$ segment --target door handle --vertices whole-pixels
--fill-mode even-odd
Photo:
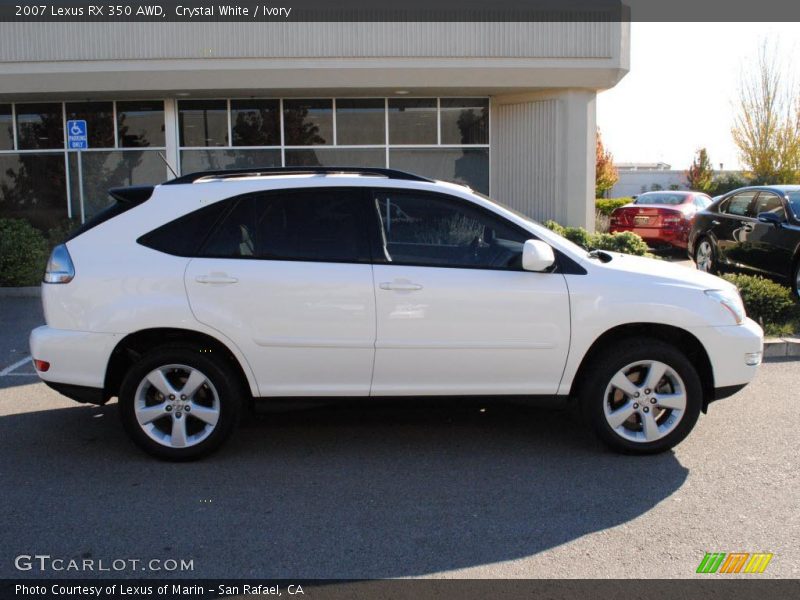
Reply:
[[[722,223],[718,220],[712,220],[711,222],[712,226],[717,226],[721,224]]]
[[[742,226],[744,231],[747,232],[752,232],[754,228],[753,224],[751,222],[747,221],[739,221]]]
[[[205,284],[232,284],[238,282],[237,278],[224,275],[201,275],[194,278],[198,283]]]
[[[405,291],[414,291],[423,289],[423,286],[421,285],[409,282],[384,282],[379,284],[379,287],[384,290]]]

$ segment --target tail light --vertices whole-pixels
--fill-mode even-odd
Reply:
[[[37,359],[33,359],[34,365],[37,371],[42,372],[46,372],[50,369],[50,364],[49,362]]]
[[[74,278],[75,274],[74,266],[66,245],[62,244],[55,247],[52,252],[47,265],[43,279],[44,283],[58,284],[69,283]]]

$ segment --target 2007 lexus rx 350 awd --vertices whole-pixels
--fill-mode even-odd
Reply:
[[[91,220],[52,253],[41,288],[47,325],[33,330],[29,344],[40,377],[54,389],[81,402],[102,403],[115,396],[126,431],[141,448],[159,457],[176,460],[196,458],[216,449],[231,433],[246,405],[254,398],[429,396],[505,396],[577,404],[598,436],[615,450],[645,454],[667,450],[685,438],[709,403],[735,393],[753,378],[762,355],[762,330],[746,316],[736,288],[717,277],[666,262],[606,252],[587,252],[536,223],[462,187],[387,169],[320,169],[205,172],[178,178],[158,186],[111,190],[117,202]]]

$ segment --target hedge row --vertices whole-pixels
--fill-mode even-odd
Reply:
[[[783,335],[796,332],[798,321],[800,317],[800,307],[790,289],[771,280],[758,276],[739,274],[726,274],[721,277],[737,286],[740,293],[748,316],[757,321],[764,327],[768,335]]]
[[[549,219],[545,224],[547,228],[581,246],[587,249],[597,249],[618,252],[640,256],[651,256],[647,245],[639,235],[632,232],[604,233],[589,233],[586,229],[579,227],[565,227]]]

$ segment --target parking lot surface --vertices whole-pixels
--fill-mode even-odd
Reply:
[[[82,406],[38,383],[27,362],[0,377],[0,510],[5,518],[0,533],[0,577],[156,576],[297,578],[448,577],[606,577],[692,578],[705,552],[770,552],[775,555],[762,577],[800,577],[800,469],[798,465],[798,362],[765,363],[754,382],[741,393],[712,405],[690,437],[672,452],[650,457],[619,456],[604,450],[570,413],[494,404],[480,406],[433,402],[314,409],[261,415],[247,422],[220,452],[201,462],[181,464],[159,462],[141,453],[124,436],[114,403],[101,407]],[[172,573],[126,570],[114,573],[20,572],[13,561],[20,554],[43,554],[68,559],[193,560],[193,571]],[[1,299],[0,372],[26,357],[26,331],[42,320],[37,301]]]

